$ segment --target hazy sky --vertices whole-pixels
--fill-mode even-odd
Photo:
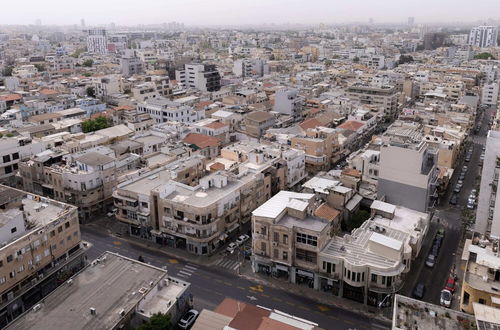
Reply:
[[[88,26],[113,22],[119,25],[158,23],[176,21],[191,25],[255,24],[264,23],[341,23],[357,21],[367,21],[372,18],[377,22],[403,22],[410,16],[414,16],[417,22],[468,22],[500,17],[500,0],[330,0],[125,0],[0,0],[0,24],[32,24],[39,18],[43,24],[80,24],[80,19],[84,18]]]

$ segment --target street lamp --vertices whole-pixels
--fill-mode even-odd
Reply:
[[[391,294],[387,294],[389,295],[386,295],[384,299],[378,304],[378,307],[379,309],[382,308],[382,307],[384,303],[387,298],[391,297]]]

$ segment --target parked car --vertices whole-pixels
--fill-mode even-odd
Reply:
[[[436,258],[435,255],[433,255],[432,253],[428,255],[425,263],[426,266],[432,268],[434,267]]]
[[[457,184],[456,184],[454,188],[453,192],[458,194],[460,192],[461,188],[461,186]]]
[[[452,293],[454,293],[456,288],[456,281],[454,277],[453,276],[449,276],[448,278],[444,289],[445,289],[451,292]]]
[[[191,327],[194,323],[199,314],[199,312],[193,309],[190,309],[178,322],[178,327],[181,329],[187,329]]]
[[[458,201],[458,196],[457,194],[453,194],[450,199],[449,202],[449,204],[454,205],[456,205]]]
[[[464,180],[465,178],[465,174],[463,171],[461,174],[460,172],[459,179],[460,180]]]
[[[444,288],[441,292],[440,297],[440,305],[448,308],[451,306],[452,298],[452,293],[449,291],[445,289]]]
[[[415,287],[413,292],[413,296],[418,299],[422,299],[424,297],[425,291],[425,285],[422,283],[418,283]]]
[[[230,242],[226,249],[226,252],[232,254],[234,251],[238,246],[236,243],[232,242],[231,244]]]
[[[247,240],[248,242],[249,237],[248,235],[242,235],[237,238],[236,243],[239,245],[243,245]]]
[[[468,201],[467,206],[466,204],[467,209],[474,209],[475,207],[475,203],[470,201]]]
[[[439,250],[442,244],[443,237],[439,236],[436,235],[436,238],[434,240],[433,249],[435,245],[436,246],[437,246],[438,251]]]

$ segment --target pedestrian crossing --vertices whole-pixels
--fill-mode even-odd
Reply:
[[[198,268],[198,266],[191,263],[187,263],[182,269],[178,271],[177,276],[180,277],[184,278],[188,278],[196,272]]]
[[[222,268],[228,269],[232,271],[236,271],[238,269],[239,263],[237,260],[234,260],[226,258],[221,258],[220,260],[215,263],[215,266]]]

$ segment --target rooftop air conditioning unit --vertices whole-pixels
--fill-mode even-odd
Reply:
[[[93,307],[91,307],[90,310],[90,314],[92,315],[96,315],[96,309]]]

